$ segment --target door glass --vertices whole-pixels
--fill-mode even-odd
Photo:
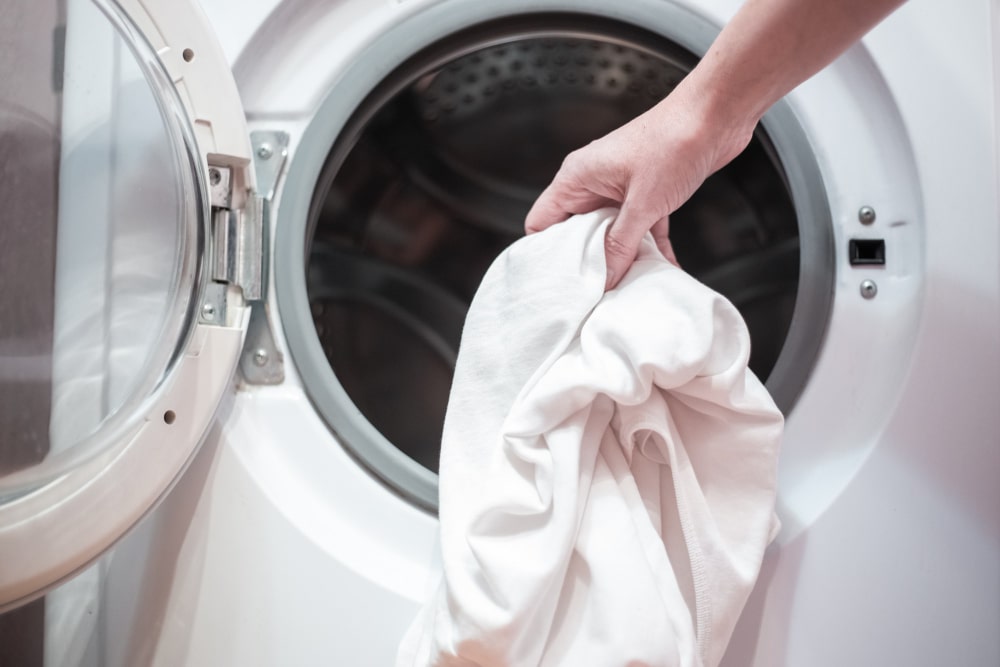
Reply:
[[[170,111],[171,98],[155,85],[154,62],[141,47],[121,37],[119,16],[89,0],[48,0],[44,2],[0,1],[0,197],[5,211],[0,219],[0,498],[23,492],[116,443],[135,423],[135,408],[160,382],[181,338],[177,314],[190,310],[192,274],[190,255],[200,206],[176,114]]]

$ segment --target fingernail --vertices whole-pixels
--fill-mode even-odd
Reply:
[[[605,291],[608,291],[614,284],[616,275],[614,271],[608,269],[606,277]]]

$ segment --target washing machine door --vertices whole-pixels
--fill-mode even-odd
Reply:
[[[234,80],[208,24],[192,0],[67,0],[42,3],[6,3],[0,46],[0,364],[0,610],[16,606],[75,573],[109,548],[162,497],[197,449],[232,379],[247,327],[251,301],[261,298],[260,200],[255,196],[249,137]]]

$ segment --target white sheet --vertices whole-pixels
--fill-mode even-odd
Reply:
[[[741,317],[730,303],[663,259],[648,237],[635,264],[617,289],[605,294],[604,234],[615,211],[605,210],[582,216],[517,242],[497,259],[485,278],[468,314],[444,430],[440,471],[440,518],[444,576],[440,589],[417,618],[400,648],[398,665],[616,667],[717,665],[758,573],[764,549],[778,528],[774,513],[776,462],[783,420],[763,386],[747,368],[749,338]]]

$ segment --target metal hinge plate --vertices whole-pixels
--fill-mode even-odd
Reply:
[[[280,384],[284,379],[283,356],[276,344],[273,329],[273,322],[266,296],[268,280],[267,260],[263,264],[261,280],[262,296],[253,305],[244,350],[240,362],[241,375],[247,384]],[[265,259],[268,255],[270,230],[270,205],[287,160],[289,136],[286,132],[266,131],[256,131],[251,134],[258,191],[263,195],[259,200],[261,215],[261,238]]]

